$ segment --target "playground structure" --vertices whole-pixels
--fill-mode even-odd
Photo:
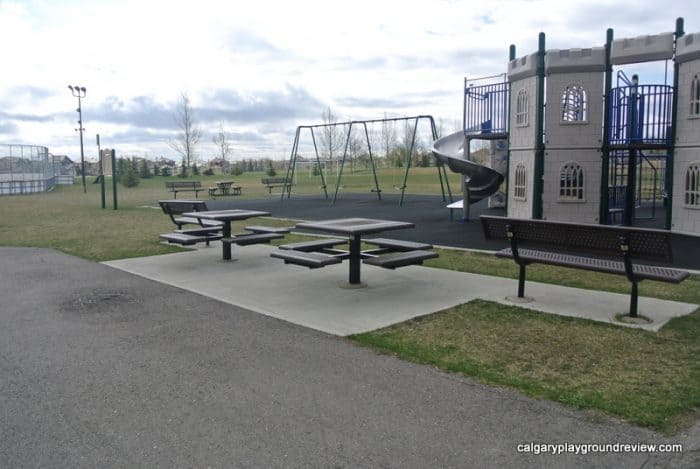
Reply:
[[[317,141],[317,129],[332,128],[340,127],[346,129],[342,155],[339,159],[339,168],[332,203],[336,202],[341,184],[342,176],[348,154],[353,128],[361,128],[366,146],[373,182],[372,192],[376,193],[378,199],[381,200],[381,189],[378,181],[375,162],[368,124],[404,122],[408,125],[412,124],[412,132],[410,146],[403,162],[405,169],[402,184],[396,188],[401,191],[399,205],[403,204],[405,192],[415,150],[418,129],[420,121],[425,121],[429,124],[432,140],[436,140],[438,135],[433,117],[429,115],[418,115],[420,116],[388,118],[368,120],[359,120],[311,125],[302,125],[297,127],[293,144],[286,176],[289,181],[293,181],[299,155],[299,148],[302,136],[302,131],[308,130],[312,141],[316,162],[321,180],[321,188],[324,192],[326,198],[328,199],[327,178],[324,174],[325,161],[321,161]],[[446,190],[450,201],[453,200],[445,168],[442,164],[437,164],[437,169],[443,200],[446,200]],[[281,200],[285,197],[290,198],[292,186],[288,185],[281,193]]]
[[[700,234],[700,33],[684,34],[683,19],[678,18],[675,32],[613,40],[613,29],[608,29],[605,46],[583,49],[545,50],[545,34],[540,33],[538,51],[516,58],[515,46],[511,44],[507,75],[501,80],[483,85],[465,81],[463,131],[435,141],[431,151],[454,171],[464,174],[464,215],[468,218],[468,206],[497,189],[497,177],[483,167],[470,161],[469,148],[472,140],[506,141],[508,153],[507,167],[504,172],[507,188],[506,213],[510,217],[607,224],[633,225],[646,218],[657,217],[663,207],[665,228],[679,233]],[[613,67],[655,61],[673,61],[673,84],[643,84],[636,74],[630,78],[620,69],[614,82]]]

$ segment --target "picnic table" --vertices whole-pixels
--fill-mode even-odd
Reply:
[[[343,218],[316,222],[305,222],[297,224],[295,228],[336,234],[346,236],[349,244],[348,251],[340,251],[332,248],[346,240],[333,239],[307,242],[286,246],[290,253],[284,253],[285,246],[280,246],[282,250],[270,255],[283,259],[287,263],[293,263],[313,268],[340,262],[345,259],[349,260],[348,286],[353,287],[365,286],[361,281],[361,269],[362,259],[366,263],[391,269],[408,265],[420,263],[425,259],[437,257],[437,253],[430,251],[431,245],[382,238],[374,240],[365,240],[369,243],[377,245],[379,249],[361,251],[362,236],[388,231],[415,228],[414,224],[409,222],[364,218]],[[315,248],[327,249],[335,255],[313,252]],[[384,257],[377,254],[392,252]]]
[[[265,216],[269,216],[270,212],[252,210],[236,209],[230,210],[222,210],[201,212],[199,211],[184,213],[183,216],[195,218],[199,220],[215,220],[223,223],[222,232],[222,258],[225,260],[231,260],[231,244],[241,244],[245,242],[250,245],[252,241],[259,242],[264,241],[272,236],[263,236],[270,233],[258,233],[233,237],[232,234],[232,222],[240,220],[244,220],[255,217]]]

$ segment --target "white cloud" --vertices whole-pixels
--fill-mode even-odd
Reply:
[[[505,72],[509,44],[516,44],[519,56],[535,51],[539,31],[547,33],[547,48],[589,47],[603,45],[607,27],[614,27],[616,38],[673,31],[676,17],[685,16],[687,31],[700,31],[700,15],[683,0],[672,0],[662,3],[645,0],[601,1],[454,1],[360,0],[342,3],[317,0],[240,2],[203,0],[197,2],[154,0],[44,0],[14,1],[0,0],[0,40],[3,44],[3,72],[0,76],[0,142],[42,144],[55,153],[77,153],[75,101],[67,89],[68,84],[87,86],[88,93],[84,101],[86,133],[100,133],[108,145],[153,156],[172,153],[165,142],[169,120],[180,92],[187,91],[200,115],[202,128],[214,130],[222,119],[239,137],[240,157],[262,156],[287,157],[296,125],[319,122],[322,107],[331,105],[339,117],[356,119],[380,117],[385,111],[401,115],[429,114],[451,121],[461,115],[462,79]]]

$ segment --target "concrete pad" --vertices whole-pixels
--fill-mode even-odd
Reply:
[[[362,265],[362,280],[368,287],[356,289],[342,288],[348,277],[348,262],[319,269],[312,269],[284,263],[268,256],[276,247],[259,245],[234,248],[232,261],[222,261],[220,242],[189,252],[105,262],[109,266],[160,282],[197,293],[269,316],[328,333],[342,336],[369,331],[438,311],[479,298],[509,304],[517,304],[505,299],[517,292],[516,280],[417,266],[389,270],[367,265]],[[591,319],[629,327],[658,331],[670,318],[691,313],[698,305],[639,297],[639,314],[652,319],[651,324],[628,324],[615,321],[615,315],[628,311],[629,295],[584,290],[528,281],[526,291],[533,301],[516,305],[526,308],[550,313]]]

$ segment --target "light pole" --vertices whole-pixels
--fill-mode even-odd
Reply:
[[[78,98],[78,106],[77,111],[79,115],[79,121],[78,119],[79,128],[74,130],[79,131],[80,137],[81,166],[82,181],[84,190],[84,193],[86,193],[85,165],[84,157],[83,134],[84,129],[82,125],[82,114],[81,99],[86,96],[86,88],[84,87],[68,85],[68,87],[71,91],[73,95]]]

